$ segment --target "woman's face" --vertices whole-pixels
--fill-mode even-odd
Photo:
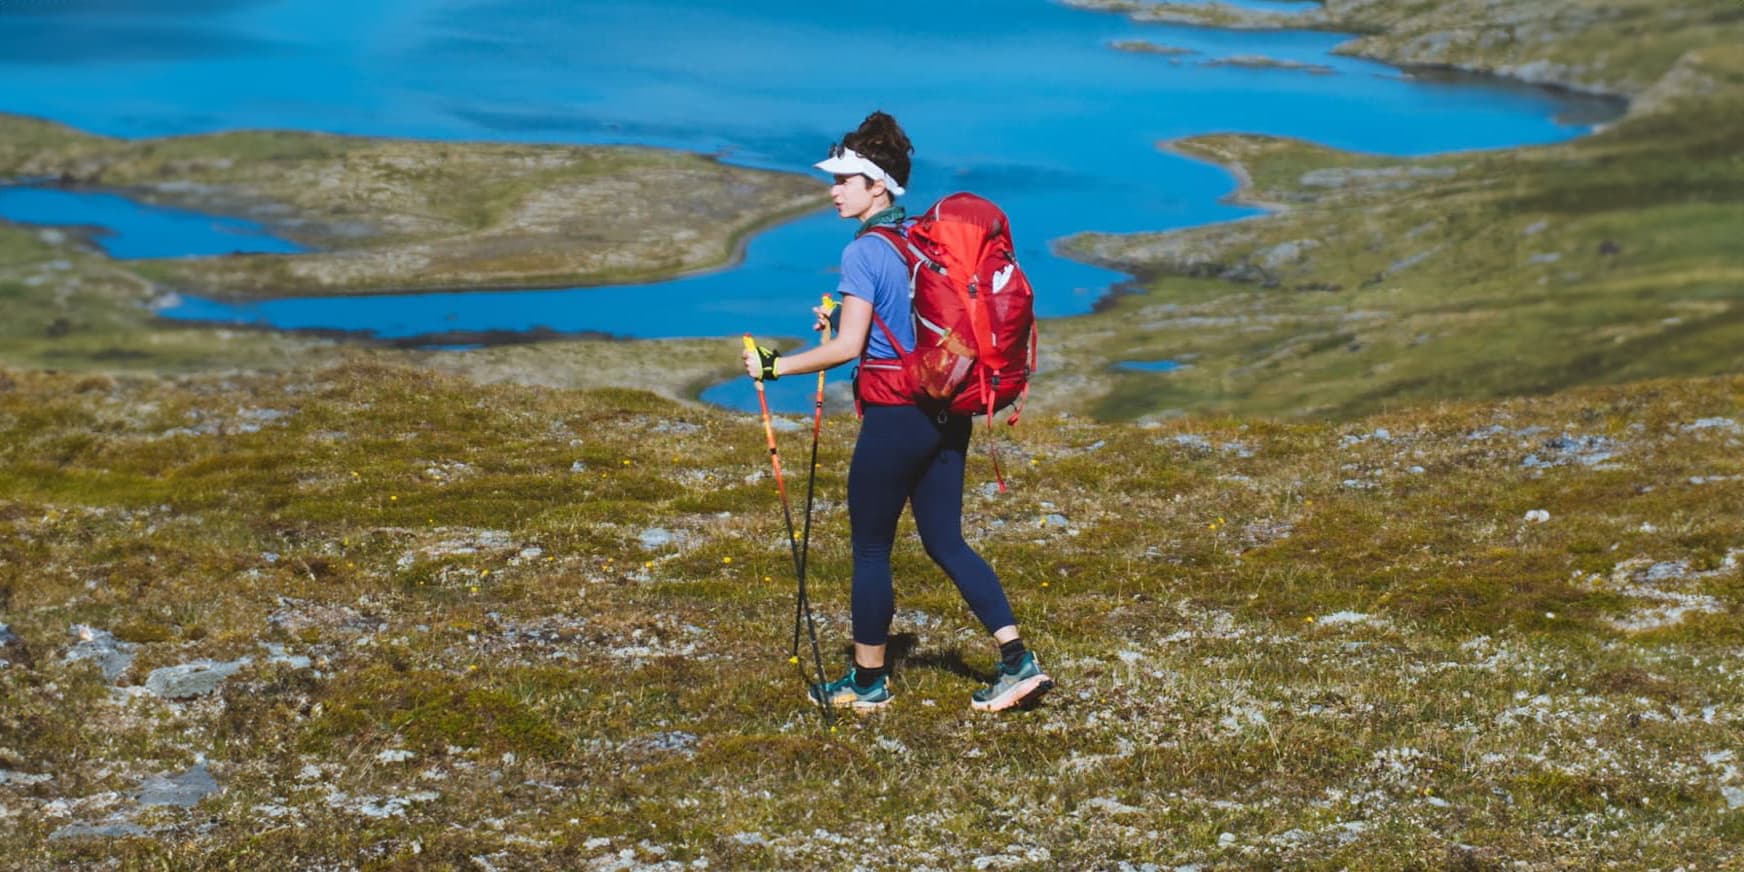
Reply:
[[[832,199],[840,217],[864,220],[880,209],[880,202],[888,199],[883,181],[870,182],[865,175],[836,175],[831,190]]]

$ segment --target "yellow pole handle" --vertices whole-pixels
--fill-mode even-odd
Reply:
[[[754,358],[760,358],[758,348],[753,337],[749,332],[743,335],[743,342],[745,350],[754,356]],[[760,394],[763,389],[763,380],[760,375],[753,377]]]

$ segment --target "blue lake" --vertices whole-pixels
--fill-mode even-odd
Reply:
[[[1085,313],[1121,276],[1053,256],[1049,243],[1072,232],[1161,230],[1252,215],[1222,201],[1234,183],[1223,170],[1161,152],[1159,141],[1199,133],[1234,131],[1288,135],[1353,150],[1408,155],[1558,141],[1587,132],[1562,97],[1531,89],[1414,78],[1388,66],[1329,54],[1346,37],[1318,32],[1240,32],[1150,24],[1035,0],[971,0],[948,4],[894,0],[868,8],[777,0],[754,4],[709,0],[556,4],[534,0],[389,0],[367,4],[331,1],[177,0],[137,8],[107,0],[60,0],[54,3],[0,5],[0,111],[45,117],[105,135],[141,137],[244,128],[283,128],[443,139],[645,144],[708,152],[739,165],[802,171],[873,107],[901,118],[918,148],[909,201],[918,205],[956,189],[992,196],[1009,212],[1045,318]],[[634,336],[808,335],[809,307],[834,284],[835,259],[853,229],[829,213],[786,223],[750,241],[743,263],[719,272],[645,286],[278,300],[233,306],[191,297],[164,317],[352,331],[390,338],[537,328]],[[1239,54],[1331,67],[1334,74],[1210,65]],[[1173,57],[1114,50],[1110,43],[1138,38],[1194,51]],[[1301,4],[1249,0],[1256,7],[1287,9]],[[170,245],[157,256],[199,253]]]
[[[119,259],[220,255],[232,253],[298,253],[307,249],[273,235],[257,222],[142,204],[116,194],[0,184],[0,216],[19,223],[93,228],[92,239],[112,257]]]
[[[1115,366],[1117,370],[1140,372],[1171,372],[1184,368],[1186,364],[1173,360],[1165,359],[1161,360],[1137,361],[1123,361]]]

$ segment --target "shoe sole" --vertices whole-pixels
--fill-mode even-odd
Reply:
[[[986,712],[997,712],[1034,703],[1055,686],[1051,677],[1043,674],[1029,678],[1015,686],[1012,690],[1002,696],[985,702],[972,699],[971,705],[974,710]]]
[[[838,710],[851,710],[857,713],[866,713],[879,710],[889,705],[894,697],[875,702],[865,701],[856,699],[849,702],[841,703],[832,702],[832,707]],[[812,703],[821,707],[824,704],[814,697]]]

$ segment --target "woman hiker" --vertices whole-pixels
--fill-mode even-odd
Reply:
[[[1054,684],[1022,642],[1012,610],[996,573],[962,538],[961,519],[966,453],[972,428],[969,416],[934,415],[914,405],[867,405],[849,470],[848,495],[853,561],[852,593],[853,667],[843,678],[809,690],[813,702],[862,711],[881,709],[892,700],[886,645],[895,607],[890,560],[898,520],[906,503],[910,507],[928,556],[946,572],[998,646],[1001,662],[994,683],[971,694],[975,710],[999,711],[1038,700]],[[914,347],[908,266],[891,244],[866,230],[877,225],[903,226],[904,210],[895,203],[909,180],[912,146],[893,116],[875,111],[814,167],[834,176],[830,193],[839,216],[859,223],[859,231],[841,254],[839,331],[820,345],[788,356],[766,349],[742,352],[749,375],[763,380],[821,371],[861,357],[888,361],[899,357],[882,330],[871,330],[874,311],[908,352]],[[820,331],[827,323],[825,311],[818,309]]]

